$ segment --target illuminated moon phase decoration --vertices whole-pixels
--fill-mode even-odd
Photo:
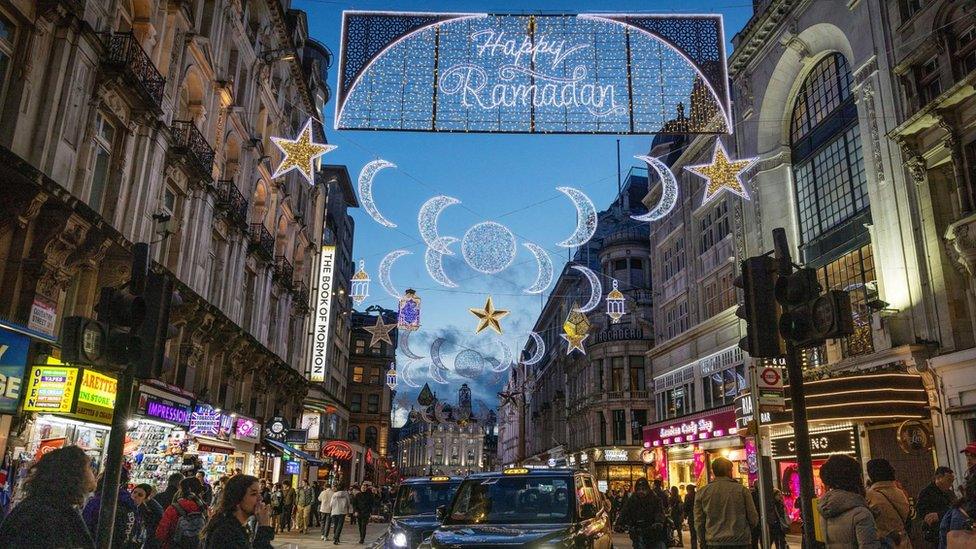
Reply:
[[[662,194],[658,204],[647,213],[639,216],[631,216],[633,220],[650,222],[660,220],[670,213],[676,205],[679,193],[679,189],[677,180],[674,174],[668,166],[663,162],[651,156],[637,155],[634,157],[647,163],[649,167],[657,173],[661,181],[662,190]]]
[[[510,347],[505,342],[500,340],[499,343],[502,353],[502,358],[499,360],[489,360],[489,369],[494,372],[504,372],[512,364],[514,355]]]
[[[586,277],[590,284],[591,288],[591,295],[588,301],[578,309],[579,312],[586,313],[595,309],[599,304],[602,298],[602,285],[596,273],[587,267],[579,265],[573,265],[572,268],[580,272]]]
[[[407,362],[402,365],[399,371],[399,378],[408,386],[414,388],[418,388],[421,386],[413,380],[410,376],[411,369],[414,364]]]
[[[475,379],[484,371],[486,359],[477,351],[470,349],[463,349],[455,356],[454,363],[454,373],[470,379]]]
[[[373,197],[373,180],[375,176],[380,170],[396,166],[392,163],[382,159],[378,159],[370,162],[365,165],[360,173],[358,181],[358,190],[360,202],[364,210],[379,224],[389,228],[396,228],[396,224],[386,219],[379,211],[375,204]]]
[[[522,245],[527,248],[533,255],[537,263],[538,270],[536,279],[532,285],[524,290],[525,293],[534,294],[538,294],[543,292],[548,288],[552,281],[554,273],[553,265],[549,254],[541,247],[531,242],[527,242]]]
[[[445,370],[447,369],[443,362],[440,352],[441,347],[446,340],[443,338],[438,337],[432,342],[430,350],[431,360],[433,364],[433,367],[437,367]]]
[[[440,369],[437,365],[432,363],[428,369],[428,373],[430,378],[437,383],[442,384],[448,384],[449,382],[444,376]]]
[[[410,330],[399,329],[398,334],[399,340],[397,350],[407,357],[414,360],[419,360],[425,358],[425,357],[416,354],[409,348],[409,340],[411,332]]]
[[[385,256],[381,261],[378,269],[379,273],[378,275],[380,284],[389,295],[399,302],[401,294],[392,283],[390,276],[392,267],[396,260],[403,256],[413,254],[407,250],[400,249],[392,251]]]
[[[593,203],[583,192],[571,187],[557,187],[557,190],[567,195],[573,203],[577,210],[577,225],[575,230],[571,236],[556,245],[569,248],[581,246],[590,240],[596,231],[598,223],[598,217],[596,209]]]
[[[454,255],[448,248],[459,239],[449,236],[445,236],[437,238],[431,246],[426,249],[424,256],[427,272],[434,281],[443,286],[451,288],[455,288],[459,285],[451,280],[444,271],[443,264],[443,259],[444,255]],[[441,250],[447,250],[446,253]]]
[[[529,335],[535,343],[535,350],[533,355],[528,359],[522,362],[524,365],[533,365],[539,362],[544,357],[546,350],[546,346],[542,337],[537,332],[529,332]]]
[[[418,214],[418,228],[421,237],[428,246],[445,255],[454,255],[447,247],[448,242],[441,240],[437,228],[439,217],[446,208],[452,205],[460,203],[458,199],[452,197],[440,195],[432,198],[425,202],[421,207]],[[452,242],[458,240],[452,238]]]
[[[516,242],[514,234],[505,226],[495,222],[489,221],[476,224],[469,228],[462,239],[462,255],[469,266],[479,272],[486,274],[496,274],[506,269],[514,260],[516,253]]]

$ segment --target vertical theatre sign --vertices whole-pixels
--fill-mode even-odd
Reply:
[[[347,11],[343,15],[335,129],[512,133],[720,134],[732,131],[724,32],[720,15],[581,14],[577,15],[517,15],[474,13],[411,13]]]
[[[329,335],[330,329],[335,253],[335,246],[323,245],[321,251],[317,285],[318,289],[315,310],[312,347],[310,362],[310,381],[315,382],[324,382],[327,365],[327,358],[330,339]]]

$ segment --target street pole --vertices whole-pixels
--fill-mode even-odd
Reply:
[[[98,533],[97,537],[99,549],[110,549],[113,545],[113,535],[123,457],[123,447],[128,425],[134,382],[134,368],[128,364],[123,370],[119,378],[117,391],[116,402],[103,472],[103,485],[101,495],[101,503],[98,519]]]
[[[803,529],[803,547],[810,548],[816,547],[815,531],[813,507],[814,489],[812,460],[809,436],[802,367],[798,349],[790,338],[784,338],[786,346],[786,367],[789,380],[797,465],[800,482],[800,506]],[[782,277],[792,275],[793,267],[786,235],[784,228],[775,228],[773,233],[775,257],[778,261],[778,275]]]
[[[758,387],[758,359],[752,359],[749,372],[750,390],[750,398],[752,402],[752,414],[756,429],[754,436],[756,448],[757,470],[760,507],[759,511],[760,516],[761,546],[767,549],[772,545],[769,538],[767,497],[769,497],[765,480],[761,435],[761,411]]]

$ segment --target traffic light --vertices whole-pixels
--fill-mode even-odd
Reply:
[[[780,330],[783,337],[792,340],[798,348],[816,347],[822,345],[825,340],[847,336],[853,334],[853,320],[849,293],[841,290],[831,290],[824,293],[818,280],[816,270],[811,268],[801,268],[787,277],[783,277],[777,282],[776,295],[784,310],[780,320]]]
[[[734,285],[743,290],[744,304],[737,309],[736,315],[746,321],[746,337],[740,341],[739,346],[753,358],[769,358],[782,356],[783,348],[779,333],[778,324],[779,309],[775,300],[776,274],[776,264],[774,259],[768,256],[755,256],[741,261],[740,274],[734,281]]]
[[[159,379],[164,369],[166,341],[177,334],[177,329],[169,323],[174,310],[180,307],[182,301],[178,293],[173,290],[173,282],[168,276],[149,272],[146,282],[145,291],[145,317],[136,334],[142,343],[139,354],[133,364],[135,368],[135,377],[139,379]]]

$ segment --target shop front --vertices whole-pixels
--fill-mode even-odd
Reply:
[[[350,485],[363,482],[365,474],[365,461],[366,449],[358,443],[340,440],[327,440],[322,442],[321,455],[324,460],[330,461],[330,480]]]
[[[261,441],[262,424],[255,419],[240,414],[232,416],[234,421],[231,437],[231,441],[235,448],[235,453],[242,457],[241,473],[249,475],[260,476],[261,462],[256,450]]]
[[[157,382],[139,383],[137,405],[133,418],[129,421],[124,451],[125,458],[130,464],[130,478],[132,483],[147,483],[157,487],[165,487],[167,477],[174,472],[186,473],[183,457],[187,449],[187,433],[193,408],[193,396],[177,388]]]
[[[598,488],[602,493],[633,490],[634,483],[641,479],[652,479],[651,464],[644,460],[643,448],[631,446],[622,447],[618,446],[589,448],[581,452],[570,454],[565,461],[565,466],[590,472],[597,482]]]
[[[28,355],[30,348],[30,336],[0,326],[0,456],[5,455],[10,428],[13,417],[18,411],[23,387],[25,370],[28,363]]]
[[[253,456],[254,446],[245,444],[238,445],[231,437],[236,417],[225,414],[219,409],[206,404],[197,404],[191,413],[188,434],[190,439],[186,453],[183,458],[184,467],[203,471],[206,475],[208,482],[214,483],[222,476],[233,474],[237,469],[244,470],[245,462]]]

